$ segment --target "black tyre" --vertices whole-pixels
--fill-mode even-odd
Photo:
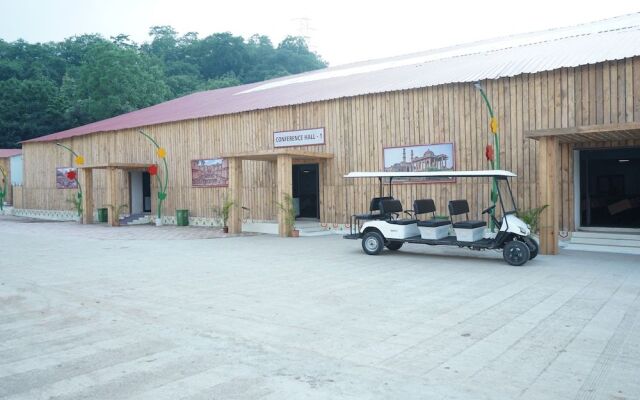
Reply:
[[[380,254],[384,247],[384,240],[381,234],[374,231],[369,232],[365,233],[362,239],[362,247],[365,253],[372,255],[376,255]]]
[[[395,241],[389,241],[386,246],[389,250],[393,251],[397,251],[398,250],[403,246],[403,242]]]
[[[526,263],[530,258],[530,251],[528,245],[523,242],[517,240],[513,240],[506,243],[503,250],[503,257],[506,262],[513,266],[520,266]]]
[[[529,237],[525,237],[527,238],[524,238],[524,242],[526,243],[529,248],[530,252],[530,260],[534,259],[538,254],[539,246],[535,239]]]

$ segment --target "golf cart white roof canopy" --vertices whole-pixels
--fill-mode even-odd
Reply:
[[[422,172],[351,172],[343,177],[348,178],[416,178],[443,177],[447,178],[452,177],[488,177],[501,178],[516,177],[517,175],[509,171],[503,170],[478,170],[474,171],[444,171]]]

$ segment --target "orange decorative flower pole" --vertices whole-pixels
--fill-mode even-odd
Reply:
[[[139,132],[144,136],[150,141],[151,141],[156,148],[156,154],[158,158],[162,159],[163,164],[164,168],[164,183],[158,174],[158,165],[152,165],[148,167],[148,171],[151,176],[156,176],[158,184],[158,197],[157,220],[158,220],[157,224],[161,224],[162,212],[162,207],[163,203],[166,198],[166,193],[168,182],[168,165],[166,158],[167,153],[165,149],[158,144],[153,138],[141,130]]]

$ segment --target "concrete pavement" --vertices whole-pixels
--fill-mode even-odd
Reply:
[[[223,237],[207,228],[80,226],[74,223],[25,223],[19,219],[0,217],[0,398],[7,399],[565,399],[640,399],[640,260],[638,256],[563,251],[558,257],[540,257],[520,268],[507,266],[498,253],[408,246],[395,254],[364,256],[358,241],[347,241],[335,236],[289,239],[267,236]]]

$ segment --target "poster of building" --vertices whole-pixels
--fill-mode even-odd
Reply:
[[[215,159],[209,159],[191,160],[192,179],[192,187],[224,187],[228,186],[228,163],[226,159],[220,158]]]
[[[431,144],[407,146],[384,148],[383,152],[384,166],[384,172],[419,172],[442,171],[451,171],[455,168],[453,143],[442,143],[438,144]],[[393,182],[401,183],[406,182],[451,182],[455,180],[454,178],[431,178],[427,179],[419,178],[414,179],[408,178],[395,178]]]
[[[56,169],[56,189],[78,189],[78,184],[76,179],[77,175],[77,169],[69,167],[61,167]]]

